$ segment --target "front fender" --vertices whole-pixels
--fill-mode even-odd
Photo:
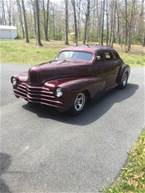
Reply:
[[[55,89],[59,87],[60,88],[62,88],[63,92],[63,96],[58,100],[61,100],[64,105],[64,109],[66,110],[70,108],[73,104],[75,97],[78,92],[82,92],[87,91],[90,97],[91,98],[92,98],[99,92],[105,88],[105,81],[103,80],[99,77],[77,77],[73,78],[67,79],[62,79],[50,81],[46,82],[55,86],[52,88],[54,91],[55,93]]]
[[[71,80],[67,81],[59,85],[58,86],[62,88],[67,92],[73,96],[77,93],[80,92],[84,91],[88,91],[89,94],[91,98],[93,98],[95,94],[101,90],[103,90],[105,86],[105,81],[103,80],[99,77],[80,77],[82,78],[78,78]]]

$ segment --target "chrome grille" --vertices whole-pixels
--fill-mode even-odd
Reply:
[[[14,87],[14,92],[17,97],[21,97],[28,101],[38,103],[44,104],[50,106],[61,106],[62,104],[62,102],[58,100],[57,99],[54,94],[49,88],[42,86],[43,87],[39,86],[32,86],[25,83],[20,83],[15,89]]]

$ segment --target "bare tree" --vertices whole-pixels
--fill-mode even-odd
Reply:
[[[117,19],[117,31],[118,43],[121,44],[121,39],[120,34],[121,36],[120,29],[120,20],[119,9],[119,5],[117,1],[116,3],[116,7],[117,11],[116,9]]]
[[[54,41],[56,38],[56,26],[55,21],[56,23],[55,18],[55,14],[54,5],[52,8],[52,25],[53,37]]]
[[[103,0],[102,7],[102,16],[101,29],[101,45],[103,45],[104,37],[104,22],[105,8],[105,0]]]
[[[36,38],[36,21],[35,17],[36,19],[35,8],[35,2],[32,0],[30,0],[32,12],[33,22],[34,20],[34,24],[33,27],[34,25],[33,30],[34,35]]]
[[[7,21],[8,25],[10,25],[12,24],[12,12],[11,1],[5,1],[6,5],[7,12],[8,18],[8,23]]]
[[[65,44],[68,45],[69,44],[68,39],[68,0],[65,0]]]
[[[25,37],[25,33],[23,25],[22,11],[22,9],[21,4],[19,0],[15,1],[17,2],[17,6],[19,14],[19,19],[22,33],[22,37],[24,38]]]
[[[139,21],[140,22],[139,25],[139,34],[142,38],[142,45],[145,46],[145,23],[143,26],[144,19],[145,21],[144,12],[144,3],[145,1],[143,0],[142,0],[141,7],[141,9],[139,17],[140,18]]]
[[[106,45],[110,44],[109,43],[109,14],[108,11],[109,13],[108,8],[108,0],[106,3]]]
[[[24,0],[21,0],[23,13],[24,22],[25,32],[26,43],[29,43],[29,39],[28,30],[27,23],[26,12],[24,2]]]
[[[46,9],[45,6],[45,0],[42,0],[43,8],[43,13],[44,27],[45,40],[48,41],[49,40],[48,35],[48,27],[49,13],[49,0],[47,0],[46,5]]]
[[[125,0],[125,44],[127,47],[128,35],[128,2],[129,1]]]
[[[75,0],[71,0],[72,5],[73,9],[74,22],[75,30],[75,42],[77,46],[78,44],[78,32],[77,23],[76,10]]]
[[[81,8],[82,0],[77,0],[76,2],[76,6],[77,10],[76,8],[77,15],[77,19],[78,17],[77,21],[78,35],[78,40],[80,38],[81,32],[81,16],[82,12],[81,14]]]
[[[64,6],[56,1],[46,0],[1,0],[0,13],[0,25],[16,25],[18,29],[21,33],[26,38],[26,42],[29,42],[29,37],[36,37],[37,41],[41,44],[41,40],[40,35],[44,35],[45,40],[47,41],[50,39],[59,40],[63,40],[63,37],[65,37],[65,44],[69,44],[68,35],[68,31],[75,31],[74,41],[78,46],[78,40],[82,40],[84,44],[89,40],[98,42],[103,45],[105,41],[107,46],[108,45],[112,46],[115,41],[121,45],[125,45],[125,50],[128,51],[131,49],[131,45],[137,42],[144,46],[145,46],[145,0],[79,0],[63,0],[65,6]]]
[[[36,24],[36,46],[43,46],[41,42],[41,38],[40,35],[41,37],[40,30],[40,26],[39,13],[39,4],[38,0],[35,0],[35,13],[36,19],[35,17],[36,21],[35,20]]]
[[[134,16],[135,8],[135,4],[136,0],[132,0],[131,10],[129,22],[127,23],[129,23],[128,26],[128,42],[127,51],[130,51],[131,47],[132,39],[132,28]]]
[[[2,8],[1,12],[2,10],[1,16],[2,14],[1,18],[2,16],[1,21],[2,19],[1,23],[4,25],[6,25],[6,19],[5,6],[4,0],[1,0],[1,10]]]
[[[84,34],[83,44],[87,43],[85,42],[88,41],[88,28],[90,13],[90,0],[87,0],[87,6],[86,17],[85,21]]]

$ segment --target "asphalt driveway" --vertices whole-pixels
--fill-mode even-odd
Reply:
[[[89,106],[87,110],[77,117],[70,117],[65,114],[60,114],[53,110],[43,106],[28,106],[24,100],[16,99],[13,95],[9,79],[12,74],[20,72],[28,68],[28,66],[22,65],[15,65],[1,64],[1,73],[0,77],[1,91],[1,119],[0,142],[0,192],[4,193],[36,193],[69,192],[97,192],[111,183],[117,177],[127,158],[127,153],[145,125],[145,69],[141,68],[132,68],[128,87],[124,90],[115,89],[111,91],[103,97]]]

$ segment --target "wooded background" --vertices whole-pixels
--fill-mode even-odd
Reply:
[[[81,42],[86,45],[89,42],[95,42],[100,44],[105,45],[113,46],[114,43],[117,43],[125,47],[126,52],[130,51],[132,44],[139,44],[145,47],[145,0],[0,0],[0,25],[12,25],[17,26],[18,32],[18,38],[23,38],[28,44],[31,38],[36,38],[36,46],[43,46],[41,40],[43,39],[47,41],[54,40],[63,40],[65,44],[69,44],[69,40],[73,40],[76,45]]]

